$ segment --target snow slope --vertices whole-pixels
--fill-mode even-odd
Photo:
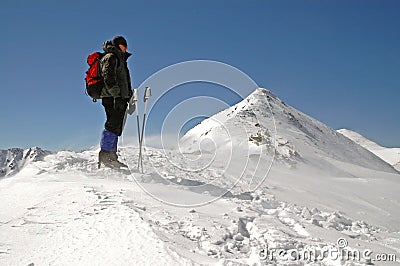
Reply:
[[[360,145],[373,153],[384,160],[385,161],[390,164],[396,169],[400,171],[400,148],[389,148],[383,147],[368,139],[356,132],[346,129],[341,129],[337,131],[342,134]]]

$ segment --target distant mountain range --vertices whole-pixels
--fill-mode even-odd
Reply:
[[[38,147],[34,147],[27,149],[13,148],[5,150],[0,150],[0,177],[10,176],[15,174],[19,172],[22,168],[31,162],[42,160],[45,156],[51,154],[51,152],[42,149]]]

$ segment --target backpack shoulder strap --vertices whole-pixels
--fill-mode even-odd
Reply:
[[[117,54],[116,54],[112,52],[106,52],[108,53],[104,53],[101,59],[101,62],[103,58],[104,58],[108,60],[110,57],[114,57],[117,63],[116,62],[116,67],[117,69],[120,65],[120,60]]]

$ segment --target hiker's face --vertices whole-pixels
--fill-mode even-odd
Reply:
[[[125,46],[121,44],[119,44],[119,47],[122,52],[126,52],[128,48],[128,46]]]

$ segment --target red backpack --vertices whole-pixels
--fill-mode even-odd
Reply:
[[[105,85],[104,82],[101,72],[100,61],[104,54],[99,52],[94,52],[88,56],[87,61],[89,68],[86,72],[86,78],[85,76],[86,86],[86,93],[94,100],[92,101],[96,103],[97,99],[100,99],[101,92]]]

